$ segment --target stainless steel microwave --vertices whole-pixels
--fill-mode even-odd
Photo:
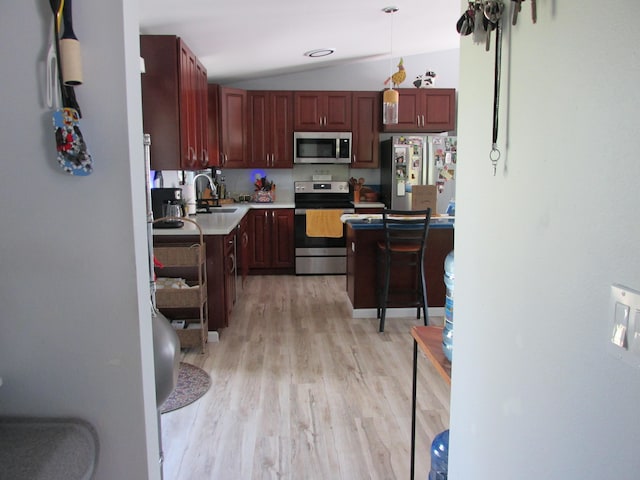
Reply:
[[[351,163],[352,140],[352,132],[294,132],[294,163],[299,164],[347,164]]]

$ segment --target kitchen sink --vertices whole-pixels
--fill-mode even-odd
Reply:
[[[237,208],[229,208],[223,207],[219,208],[213,207],[211,209],[211,213],[233,213],[237,211]]]

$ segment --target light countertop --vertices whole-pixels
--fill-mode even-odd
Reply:
[[[374,208],[385,208],[385,204],[381,202],[352,202],[355,208],[359,209]]]
[[[203,235],[227,235],[235,228],[250,209],[294,209],[294,203],[278,202],[271,203],[243,203],[225,204],[218,208],[211,208],[211,213],[200,213],[187,218],[195,221],[202,230]],[[180,228],[153,228],[153,236],[194,235],[199,235],[199,231],[197,226],[190,222],[184,222],[184,226]]]
[[[378,229],[382,228],[382,214],[345,214],[341,216],[341,221],[350,225],[355,229]],[[429,228],[455,228],[455,217],[451,216],[442,215],[440,216],[434,216],[430,218]]]

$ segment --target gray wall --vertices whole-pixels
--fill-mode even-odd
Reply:
[[[465,37],[461,43],[461,64],[458,114],[459,156],[457,188],[456,263],[454,356],[452,386],[450,479],[459,480],[517,479],[522,480],[613,479],[638,479],[640,372],[606,353],[612,313],[609,303],[610,285],[617,282],[640,291],[640,224],[638,220],[640,164],[637,114],[640,109],[637,21],[640,4],[631,1],[617,2],[615,9],[602,9],[598,2],[581,2],[579,9],[569,2],[538,2],[538,24],[530,23],[530,2],[525,2],[516,27],[504,35],[499,145],[502,155],[495,178],[490,170],[491,123],[494,55]]]
[[[2,173],[0,177],[1,222],[0,245],[0,375],[0,415],[78,416],[95,425],[101,442],[97,480],[159,478],[157,427],[150,322],[139,68],[137,2],[87,0],[74,3],[74,29],[82,41],[85,84],[76,89],[84,117],[80,125],[95,162],[95,173],[85,178],[67,176],[57,167],[51,113],[44,104],[44,67],[52,21],[49,2],[6,2],[0,19],[1,97],[5,119],[0,133]]]

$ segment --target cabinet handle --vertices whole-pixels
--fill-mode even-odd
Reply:
[[[271,157],[271,166],[273,167],[275,164],[275,154],[272,154]]]
[[[424,115],[421,116],[422,120],[422,125],[424,128],[425,124],[425,119]]]
[[[356,156],[357,155],[353,154],[353,162],[354,164],[357,163]]]
[[[421,116],[417,115],[416,120],[417,126],[420,126],[420,117]]]
[[[207,166],[209,162],[209,159],[207,150],[203,149],[202,150],[202,166]]]

